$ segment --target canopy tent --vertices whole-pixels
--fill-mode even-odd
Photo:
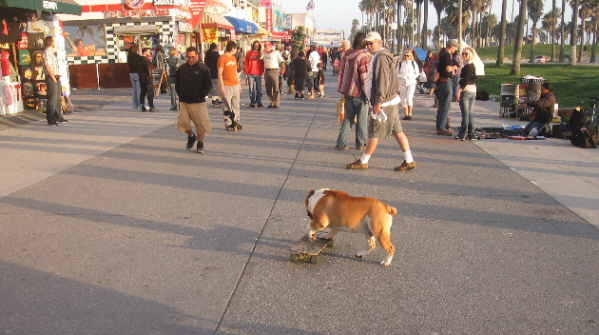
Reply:
[[[0,0],[0,7],[6,7],[19,8],[33,10],[50,12],[55,13],[60,13],[77,15],[81,15],[82,11],[81,5],[73,0]]]
[[[426,50],[414,46],[410,47],[415,51],[420,61],[424,62],[426,58],[427,52]]]
[[[235,32],[244,33],[246,34],[257,35],[259,34],[259,30],[257,25],[255,23],[236,18],[228,16],[224,16],[231,24],[235,29]]]

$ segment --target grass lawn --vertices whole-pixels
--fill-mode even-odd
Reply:
[[[561,107],[571,107],[582,106],[587,109],[590,96],[599,96],[599,66],[589,65],[584,65],[572,66],[564,64],[555,63],[537,64],[521,63],[521,76],[510,76],[511,64],[504,64],[504,68],[499,68],[495,67],[495,63],[485,63],[485,76],[480,76],[477,81],[477,87],[479,91],[486,90],[492,95],[500,95],[502,83],[510,83],[515,84],[520,83],[519,77],[527,75],[531,75],[537,77],[542,77],[552,84],[557,101]]]
[[[494,67],[497,53],[497,47],[477,48],[477,52],[483,61],[493,61],[485,64],[486,75],[478,78],[477,83],[478,90],[486,90],[492,95],[500,95],[501,83],[511,83],[515,84],[520,82],[519,77],[529,75],[546,78],[553,86],[555,95],[560,107],[574,107],[579,106],[588,107],[589,96],[599,96],[599,66],[589,65],[580,65],[573,67],[568,64],[553,63],[539,64],[531,64],[527,62],[530,55],[530,45],[524,45],[522,55],[525,60],[521,64],[521,76],[510,76],[511,63],[505,63],[503,68]],[[551,45],[538,43],[535,47],[535,57],[541,55],[551,57]],[[514,46],[506,46],[505,53],[506,58],[512,59]],[[566,45],[566,56],[569,57],[570,47]],[[559,55],[560,45],[555,48],[558,57]]]

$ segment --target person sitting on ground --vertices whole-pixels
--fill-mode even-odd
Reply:
[[[538,135],[543,135],[549,133],[550,129],[548,125],[551,121],[553,117],[556,101],[551,84],[547,83],[543,83],[541,86],[541,95],[539,100],[518,105],[517,109],[525,109],[528,107],[533,107],[532,120],[524,129],[524,134],[528,136],[535,127],[538,131]]]

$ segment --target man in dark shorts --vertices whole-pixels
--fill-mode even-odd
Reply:
[[[391,53],[383,46],[380,34],[376,32],[369,32],[364,40],[368,50],[373,56],[366,78],[365,91],[372,108],[368,123],[368,138],[365,151],[361,158],[347,165],[347,169],[368,169],[368,161],[378,145],[378,137],[394,136],[404,155],[404,162],[393,170],[398,171],[406,171],[416,168],[416,163],[412,156],[408,140],[402,129],[399,117],[398,106],[401,100],[399,96],[399,79],[396,70],[396,61]]]

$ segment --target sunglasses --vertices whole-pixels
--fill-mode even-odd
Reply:
[[[365,42],[365,45],[367,46],[371,46],[375,43],[373,42]]]
[[[410,55],[403,55],[403,57],[410,57]]]

